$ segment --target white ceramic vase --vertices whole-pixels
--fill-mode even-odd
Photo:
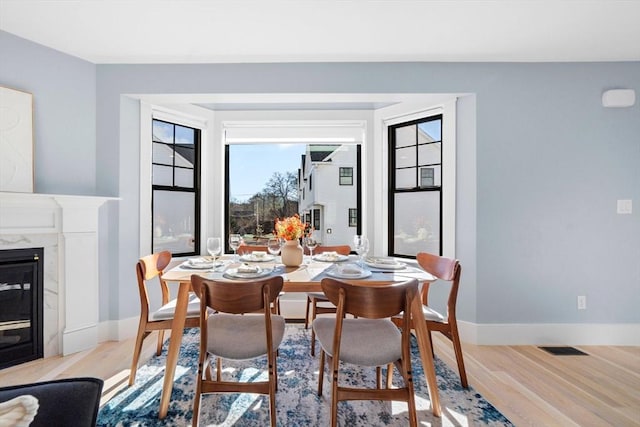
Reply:
[[[282,262],[285,266],[292,267],[296,267],[302,264],[303,260],[303,249],[300,244],[298,239],[286,241],[281,250],[281,256]]]

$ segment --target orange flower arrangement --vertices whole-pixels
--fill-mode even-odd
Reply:
[[[308,226],[307,224],[302,222],[298,214],[293,215],[295,216],[285,218],[281,220],[276,218],[275,225],[275,232],[278,238],[282,238],[289,241],[301,238],[304,234]]]

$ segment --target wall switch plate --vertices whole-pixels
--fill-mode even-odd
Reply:
[[[632,212],[632,200],[617,200],[617,213],[620,214],[631,214]]]
[[[586,296],[578,296],[577,299],[577,309],[580,310],[586,310]]]

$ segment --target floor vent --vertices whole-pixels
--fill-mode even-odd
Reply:
[[[544,350],[553,355],[560,356],[576,356],[589,355],[584,352],[573,347],[567,346],[541,346],[540,349]]]

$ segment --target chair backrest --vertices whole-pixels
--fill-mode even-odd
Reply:
[[[326,252],[335,252],[341,255],[349,255],[351,251],[350,245],[336,245],[334,246],[320,246],[316,247],[313,251],[314,255],[319,254]],[[308,254],[310,253],[308,248],[305,245],[305,253]]]
[[[455,317],[457,296],[459,288],[459,284],[461,273],[461,266],[458,260],[423,252],[417,254],[416,258],[419,265],[427,272],[431,274],[438,279],[451,282],[451,286],[447,306],[448,318]],[[423,288],[423,303],[428,305],[428,293],[429,285],[425,284]]]
[[[217,311],[222,312],[236,314],[249,313],[264,310],[266,303],[268,313],[270,309],[270,305],[278,296],[283,286],[283,280],[281,276],[276,276],[259,280],[243,282],[234,282],[206,279],[195,274],[191,276],[191,281],[194,289],[199,289],[203,309],[209,307]]]
[[[385,285],[356,285],[330,278],[324,278],[321,282],[322,289],[329,300],[338,307],[337,317],[347,313],[360,317],[373,319],[390,317],[403,312],[409,312],[409,306],[418,289],[418,283],[416,279],[411,279],[407,281]]]
[[[92,427],[96,425],[98,411],[103,385],[103,380],[96,378],[68,378],[42,382],[0,388],[0,402],[4,402],[21,395],[33,395],[38,401],[38,409],[34,419],[29,425],[33,427],[50,426],[54,425],[65,426]]]
[[[142,316],[148,316],[149,312],[149,300],[146,286],[148,280],[159,277],[162,293],[162,304],[167,304],[169,297],[169,292],[167,284],[160,278],[168,264],[171,262],[172,256],[169,251],[162,251],[160,252],[151,254],[139,259],[136,265],[136,270],[141,306],[141,312]]]

